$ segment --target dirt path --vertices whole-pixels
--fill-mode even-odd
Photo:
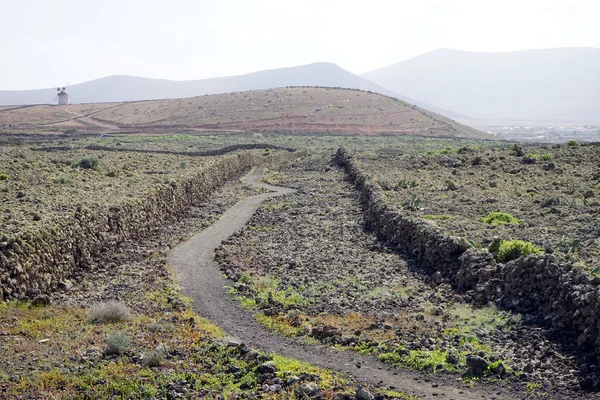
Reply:
[[[231,296],[227,294],[226,287],[230,284],[222,275],[214,258],[214,251],[221,242],[243,227],[263,202],[269,198],[292,193],[293,189],[271,186],[258,182],[261,172],[257,170],[246,177],[246,182],[254,186],[273,190],[273,192],[247,198],[234,206],[216,223],[175,248],[168,256],[169,264],[173,266],[181,278],[181,284],[184,294],[193,299],[194,310],[220,327],[230,335],[244,342],[252,347],[294,358],[322,367],[349,373],[358,380],[382,386],[391,386],[398,390],[427,399],[435,397],[454,400],[485,399],[502,399],[521,398],[496,394],[491,388],[477,387],[472,389],[464,387],[461,383],[446,375],[433,375],[392,367],[379,361],[375,358],[347,351],[334,351],[325,346],[307,345],[293,339],[282,337],[267,330],[256,322],[252,313],[238,308]]]

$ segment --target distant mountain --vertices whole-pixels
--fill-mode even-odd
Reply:
[[[261,71],[244,75],[191,81],[178,81],[144,78],[120,75],[107,77],[71,86],[67,89],[73,104],[82,103],[114,102],[182,98],[211,94],[216,94],[292,86],[312,86],[337,87],[366,90],[398,98],[435,112],[445,113],[435,107],[402,96],[347,71],[332,63],[314,63],[301,66]],[[0,105],[51,104],[56,94],[56,88],[35,90],[17,91],[0,91]]]
[[[501,123],[548,124],[600,124],[600,48],[560,48],[498,53],[479,53],[445,49],[433,51],[412,59],[366,73],[361,76],[394,92],[402,93],[410,98],[480,120],[471,124]]]

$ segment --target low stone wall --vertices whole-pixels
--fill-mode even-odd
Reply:
[[[202,157],[223,155],[229,153],[241,150],[266,149],[277,150],[285,150],[289,152],[295,152],[296,149],[261,143],[253,143],[251,144],[245,144],[233,145],[218,149],[212,150],[191,152],[167,150],[137,149],[92,145],[85,146],[84,149],[90,150],[120,152],[151,153],[149,154],[165,154],[191,156],[198,156]],[[75,150],[74,148],[67,146],[55,146],[49,147],[32,148],[32,150],[50,152]]]
[[[434,281],[446,280],[457,289],[467,294],[478,304],[485,304],[492,301],[503,308],[537,317],[539,323],[561,331],[567,337],[576,337],[577,345],[583,354],[592,350],[600,357],[600,279],[569,264],[562,264],[551,254],[523,257],[504,264],[498,263],[488,251],[473,249],[465,239],[450,236],[430,222],[403,215],[386,202],[382,191],[358,165],[351,155],[341,147],[335,155],[334,162],[345,169],[347,175],[359,191],[367,226],[383,240],[395,247],[410,254],[433,275]]]
[[[170,184],[164,184],[152,187],[143,197],[130,199],[111,206],[99,205],[88,207],[81,207],[53,220],[36,230],[23,232],[13,237],[0,236],[0,299],[31,297],[49,292],[57,287],[59,283],[73,274],[76,270],[89,268],[92,257],[102,249],[128,238],[142,237],[164,221],[177,215],[194,203],[203,200],[217,188],[230,179],[240,175],[254,166],[260,165],[269,166],[275,165],[291,155],[286,152],[272,154],[267,157],[249,152],[242,152],[217,159],[193,177]]]

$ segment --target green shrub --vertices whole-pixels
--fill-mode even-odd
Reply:
[[[104,352],[105,355],[121,355],[130,347],[131,341],[129,334],[125,331],[117,331],[117,332],[108,333],[106,341],[106,348]]]
[[[92,157],[85,157],[72,165],[75,167],[79,167],[85,169],[97,169],[99,162],[98,158]]]
[[[493,225],[517,224],[521,221],[516,218],[509,213],[501,212],[491,212],[489,215],[482,219],[482,222]]]
[[[510,241],[502,240],[499,245],[498,250],[497,257],[500,262],[507,262],[518,258],[524,256],[541,253],[542,249],[536,246],[530,242],[526,242],[522,240],[512,240]]]
[[[544,161],[551,161],[553,159],[553,155],[551,154],[542,154],[540,157],[541,160]]]
[[[1,173],[0,174],[0,181],[8,180],[9,176],[7,174]]]
[[[570,140],[565,144],[570,147],[575,147],[579,146],[579,143],[577,141],[573,140]]]

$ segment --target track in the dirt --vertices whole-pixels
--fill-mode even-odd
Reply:
[[[265,199],[295,192],[291,189],[258,183],[261,170],[256,170],[246,178],[248,184],[272,190],[273,192],[246,198],[227,211],[223,217],[213,225],[176,247],[168,256],[169,264],[174,267],[180,277],[182,289],[185,295],[193,299],[193,308],[201,315],[220,327],[230,335],[239,339],[252,347],[294,358],[325,368],[349,373],[358,380],[382,386],[392,386],[397,390],[428,399],[433,397],[458,400],[481,399],[504,399],[517,398],[494,393],[491,389],[483,388],[470,389],[465,387],[451,377],[442,375],[430,375],[403,369],[394,368],[374,358],[347,351],[335,351],[325,346],[308,345],[289,338],[282,337],[266,329],[256,322],[252,313],[238,308],[235,302],[227,292],[228,281],[223,277],[214,258],[214,250],[226,239],[244,226]]]

